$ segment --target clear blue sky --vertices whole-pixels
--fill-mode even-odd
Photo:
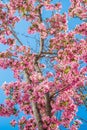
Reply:
[[[6,82],[15,81],[14,77],[13,79],[13,74],[10,69],[4,70],[0,69],[0,87],[6,80]],[[11,121],[12,117],[8,118],[4,117],[0,117],[0,130],[8,130],[6,129],[11,130],[18,130],[18,127],[13,128],[9,123]],[[25,29],[26,30],[28,26],[27,22],[26,25],[24,20],[22,21],[21,22],[21,23],[16,26],[16,31],[22,33],[22,34],[25,33]],[[80,22],[82,21],[77,18],[73,19],[70,19],[68,23],[69,29],[70,30],[72,30],[76,25],[82,23]],[[70,4],[69,0],[60,0],[62,3],[63,9],[62,7],[61,13],[66,12],[67,12],[68,8],[70,5]],[[83,106],[79,108],[78,115],[79,115],[85,119],[87,120],[87,112],[85,108],[85,106],[84,108]],[[5,96],[2,90],[0,88],[0,103],[4,103],[3,102],[5,98]],[[87,130],[87,124],[84,122],[79,129],[80,130]],[[19,37],[25,44],[26,45],[28,45],[27,39],[24,38],[26,37],[21,36],[20,34]],[[0,52],[6,49],[6,46],[0,44]],[[47,16],[45,15],[50,15],[48,11],[48,14],[46,13],[44,13],[44,17],[45,17]],[[59,1],[59,0],[54,0],[54,2],[55,2]],[[65,128],[61,129],[64,130],[64,129]],[[31,43],[31,40],[30,41]]]

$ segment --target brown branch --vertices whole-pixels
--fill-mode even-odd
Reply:
[[[40,55],[36,55],[34,63],[35,65],[35,70],[39,73],[41,73],[41,71],[38,65],[38,60],[40,59]]]
[[[40,22],[44,21],[42,19],[41,10],[42,6],[43,7],[42,3],[39,7],[38,5],[38,10],[40,21]]]
[[[42,54],[47,55],[45,54],[52,55],[56,55],[58,53],[46,52],[42,52]]]
[[[49,92],[45,94],[45,98],[46,108],[46,112],[47,116],[51,117],[51,108],[50,99]],[[44,43],[44,39],[41,38],[41,35],[40,38],[40,50],[38,59],[43,52]],[[39,9],[40,22],[44,21],[42,19],[41,10],[42,4]],[[37,66],[38,66],[38,65],[37,64]]]
[[[40,112],[37,105],[37,102],[35,102],[31,101],[32,108],[33,112],[36,122],[37,126],[38,126],[38,130],[45,130],[43,128],[41,116]],[[33,82],[29,79],[29,74],[28,76],[27,72],[25,72],[26,80],[28,83],[29,83]],[[29,91],[30,95],[32,94],[32,91]]]
[[[60,94],[60,93],[65,91],[68,87],[64,87],[58,91],[54,92],[50,97],[51,100],[55,95]]]
[[[58,91],[57,91],[50,96],[50,99],[52,99],[55,95],[60,94],[60,93],[65,91],[68,87],[63,87],[63,88]]]
[[[47,116],[51,117],[51,108],[50,99],[49,92],[45,94],[45,98],[46,106],[46,110]]]
[[[41,38],[41,35],[40,37],[40,48],[39,55],[41,55],[44,45],[44,39]]]
[[[32,102],[32,107],[34,115],[36,121],[37,127],[38,125],[38,130],[45,130],[43,128],[42,121],[41,117],[40,112],[39,110],[36,102]]]
[[[11,25],[9,25],[9,28],[14,37],[20,44],[20,45],[24,45],[23,44],[17,36]]]
[[[39,57],[41,54],[44,46],[44,39],[41,38],[41,36],[40,36],[40,51],[39,51]],[[39,13],[39,19],[41,23],[43,20],[42,19],[41,9],[43,5],[40,5],[38,9],[38,13]],[[40,34],[40,35],[42,35]]]

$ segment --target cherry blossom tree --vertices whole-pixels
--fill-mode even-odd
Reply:
[[[5,103],[0,104],[0,116],[9,116],[13,115],[18,116],[19,113],[23,111],[25,115],[18,120],[13,119],[11,122],[12,126],[18,125],[20,130],[59,130],[61,125],[72,130],[77,130],[82,122],[77,118],[77,114],[78,108],[81,104],[86,104],[85,99],[87,95],[83,95],[81,88],[85,88],[87,77],[86,79],[87,66],[83,67],[84,68],[79,69],[80,65],[80,61],[87,63],[87,38],[86,40],[87,32],[87,22],[86,24],[87,18],[87,13],[86,15],[87,10],[86,5],[87,7],[87,0],[70,0],[71,4],[68,13],[60,14],[58,10],[61,10],[62,6],[61,2],[54,3],[52,0],[9,0],[5,5],[1,0],[0,5],[0,43],[9,46],[5,52],[0,52],[0,68],[6,69],[10,68],[14,74],[14,78],[16,78],[16,82],[4,83],[2,86],[7,98],[5,99]],[[16,32],[14,31],[18,22],[19,24],[22,19],[29,23],[29,27],[27,28],[27,32],[29,36],[36,35],[39,37],[34,44],[32,39],[32,45],[37,44],[39,49],[35,52],[31,49],[29,45],[27,47],[18,36]],[[68,17],[73,18],[77,17],[82,20],[82,23],[77,26],[71,31],[69,31],[68,26]],[[50,17],[43,18],[43,11],[45,10],[51,13]],[[75,37],[78,33],[83,38],[78,39]],[[60,116],[58,118],[57,113],[60,113],[61,112]],[[25,116],[29,115],[32,117],[28,118]],[[16,107],[17,104],[20,107]]]

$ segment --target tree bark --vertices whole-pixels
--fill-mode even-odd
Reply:
[[[49,92],[45,94],[45,98],[46,106],[46,112],[47,116],[51,117],[51,108],[50,99]]]
[[[37,126],[38,126],[38,130],[45,130],[43,128],[41,116],[40,112],[37,105],[37,102],[35,102],[31,101],[32,108],[33,112],[36,122]],[[29,83],[31,82],[29,78],[29,74],[28,76],[27,72],[25,72],[26,81]],[[30,93],[31,94],[32,94],[31,90]]]
[[[37,127],[38,125],[38,130],[44,130],[43,127],[41,117],[38,107],[36,102],[32,102],[32,107],[33,113],[36,121]]]

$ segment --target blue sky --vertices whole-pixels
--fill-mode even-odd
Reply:
[[[0,87],[6,80],[6,82],[15,81],[14,77],[13,79],[13,74],[10,69],[4,70],[0,69]],[[0,130],[7,130],[5,129],[12,130],[18,130],[18,127],[13,128],[9,123],[11,121],[12,117],[8,118],[4,117],[0,117]],[[28,35],[27,34],[25,31],[27,28],[29,24],[30,23],[26,23],[26,25],[24,20],[22,21],[21,22],[21,23],[16,25],[16,31],[19,32],[21,33],[19,34],[24,34]],[[73,19],[69,19],[68,26],[69,26],[69,30],[72,30],[76,25],[82,23],[80,22],[82,21],[77,18]],[[60,0],[61,3],[62,1],[62,6],[63,6],[62,10],[59,12],[62,13],[67,12],[70,5],[70,4],[69,0]],[[85,107],[83,106],[79,108],[78,115],[83,118],[87,120],[87,112]],[[31,43],[35,41],[32,41],[32,38],[29,38],[28,39],[23,36],[24,35],[18,35],[19,37],[23,42],[24,44],[25,42],[25,45],[30,45]],[[0,88],[0,103],[4,103],[3,102],[5,98],[5,96],[2,90]],[[79,130],[87,130],[87,124],[84,122],[83,126],[82,124],[81,127],[80,126]],[[4,50],[6,50],[7,46],[1,45],[0,43],[0,52]],[[45,17],[49,15],[50,15],[48,11],[48,15],[47,13],[44,13],[44,17]],[[54,2],[60,1],[58,0],[54,0]],[[29,39],[30,43],[30,44],[29,44],[28,40]],[[34,45],[35,50],[34,50],[35,52],[36,48]],[[64,128],[61,129],[64,130]],[[20,116],[22,116],[21,114]]]

